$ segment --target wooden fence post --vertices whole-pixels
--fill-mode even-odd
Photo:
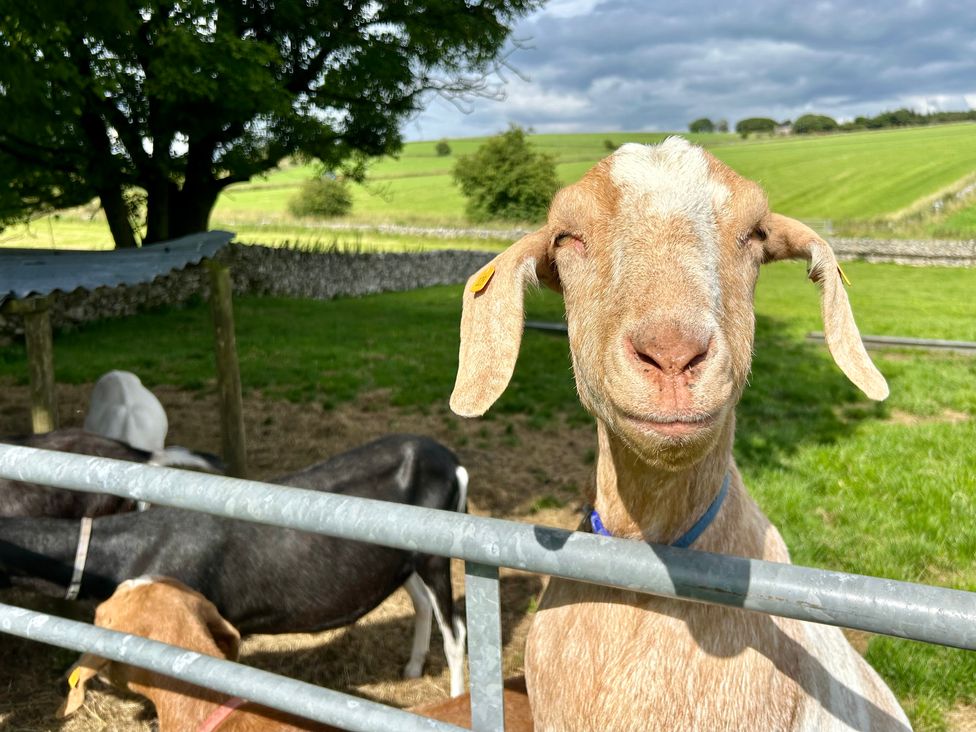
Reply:
[[[228,467],[230,474],[236,477],[245,477],[247,469],[241,383],[236,345],[232,300],[232,285],[228,267],[209,259],[206,263],[210,273],[211,293],[211,308],[214,330],[214,343],[217,369],[223,458]]]
[[[58,413],[54,374],[52,329],[49,313],[50,300],[45,297],[31,297],[21,300],[10,300],[4,306],[4,312],[22,315],[24,319],[25,335],[29,374],[32,428],[35,434],[46,433],[58,428]]]

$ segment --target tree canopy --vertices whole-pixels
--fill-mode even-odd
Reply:
[[[464,196],[468,199],[466,208],[469,219],[477,222],[499,219],[530,222],[544,218],[551,200],[560,186],[555,167],[555,158],[534,148],[526,138],[526,131],[514,124],[505,132],[490,138],[473,154],[459,157],[454,168],[453,175]]]
[[[797,134],[807,134],[836,131],[839,127],[837,121],[826,115],[807,114],[799,117],[793,124],[793,132]]]
[[[715,131],[715,125],[710,118],[699,118],[689,123],[689,131],[692,133],[711,133]]]
[[[314,157],[333,169],[360,157],[395,153],[401,146],[400,124],[432,93],[455,95],[486,93],[489,75],[517,18],[538,4],[538,0],[353,0],[317,3],[303,0],[34,0],[20,3],[5,2],[0,14],[0,177],[8,184],[0,195],[0,223],[100,198],[117,246],[134,246],[133,212],[146,211],[146,243],[204,230],[221,189],[271,169],[288,156]]]
[[[735,131],[744,137],[751,133],[771,133],[776,129],[776,124],[775,120],[768,118],[748,118],[739,121],[735,127]]]

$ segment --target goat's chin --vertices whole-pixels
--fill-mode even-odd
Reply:
[[[724,405],[709,412],[703,410],[682,418],[655,418],[644,415],[633,415],[611,404],[602,404],[602,408],[590,411],[605,424],[611,434],[621,441],[639,460],[652,468],[672,472],[685,470],[700,462],[710,453],[719,447],[722,437],[727,431],[730,412],[729,405]]]
[[[623,424],[619,421],[614,431],[617,435],[641,461],[653,468],[673,472],[685,470],[700,462],[717,447],[719,431],[714,424],[685,433],[673,433],[663,432],[652,426],[647,426],[637,423],[628,425],[624,417]]]

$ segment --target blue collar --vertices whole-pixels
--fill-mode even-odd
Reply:
[[[686,548],[696,541],[700,536],[710,525],[717,515],[727,495],[731,477],[731,473],[727,472],[717,495],[706,511],[688,531],[670,544],[675,547]],[[604,526],[597,511],[593,509],[590,514],[590,521],[594,532],[604,536],[613,536]]]

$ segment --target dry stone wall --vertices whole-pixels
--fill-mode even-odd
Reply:
[[[830,243],[838,258],[845,260],[859,259],[871,262],[883,262],[900,264],[934,266],[954,266],[971,267],[976,266],[976,240],[962,241],[940,240],[881,240],[861,238],[840,238],[830,237]]]
[[[351,253],[311,251],[232,244],[221,253],[220,259],[231,267],[235,293],[322,299],[415,289],[435,285],[460,283],[491,259],[493,253],[465,250],[447,250],[411,253]],[[196,295],[208,295],[209,279],[205,267],[193,266],[159,278],[148,284],[59,293],[53,297],[51,316],[55,329],[69,329],[85,322],[134,314],[139,310],[165,305],[180,305]],[[850,239],[832,238],[831,243],[839,258],[918,265],[976,266],[976,241],[931,241]],[[22,334],[23,328],[20,317],[0,314],[0,339]]]
[[[220,260],[230,266],[235,294],[258,294],[326,300],[342,296],[355,296],[382,292],[407,290],[436,285],[460,283],[491,259],[492,253],[466,250],[451,250],[411,253],[361,253],[317,252],[232,244],[219,255]],[[80,324],[101,319],[131,315],[143,309],[184,303],[194,296],[207,296],[209,292],[209,274],[204,266],[197,265],[159,277],[150,283],[53,294],[51,306],[52,326],[57,329],[70,329]],[[18,316],[0,314],[0,338],[9,338],[23,333],[22,319]]]

